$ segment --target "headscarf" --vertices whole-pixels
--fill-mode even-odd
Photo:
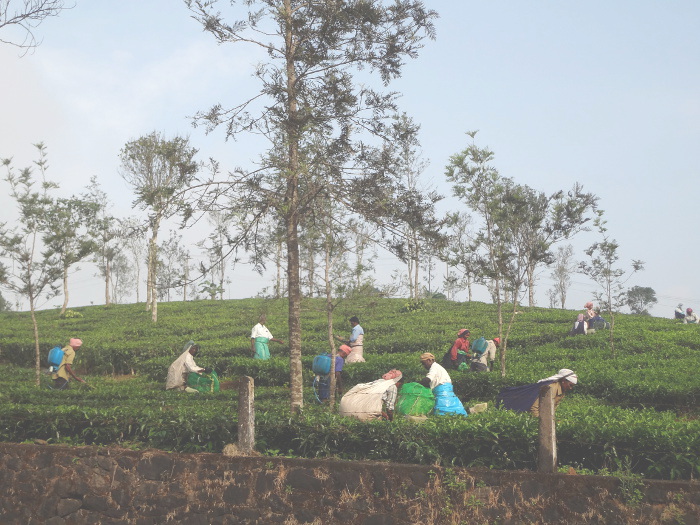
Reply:
[[[458,331],[457,336],[460,337],[464,334],[470,335],[470,331],[468,329],[464,328]]]
[[[383,375],[381,379],[387,380],[396,379],[400,379],[402,376],[402,372],[396,369],[393,369]]]
[[[352,349],[350,346],[343,344],[344,345],[340,345],[339,350],[343,352],[345,355],[346,358],[352,351]]]
[[[420,359],[421,361],[425,361],[430,360],[430,359],[435,360],[435,356],[431,353],[428,352],[421,354]]]
[[[72,347],[81,347],[82,345],[82,340],[78,338],[71,338],[69,342],[69,345]]]
[[[558,381],[562,379],[566,379],[573,384],[577,384],[578,378],[576,374],[572,370],[568,369],[560,369],[557,374],[544,379],[539,380],[538,383],[550,381]]]
[[[586,304],[585,302],[584,308],[588,309],[592,309],[593,307],[593,303],[591,302],[587,302]]]

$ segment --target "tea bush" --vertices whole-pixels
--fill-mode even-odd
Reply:
[[[311,362],[314,356],[328,350],[328,334],[322,300],[304,300],[302,315],[302,342],[305,407],[302,416],[289,416],[289,347],[272,343],[270,361],[251,360],[249,334],[260,313],[266,313],[273,335],[286,341],[286,300],[235,300],[159,304],[159,322],[154,325],[142,304],[72,308],[75,315],[60,317],[58,309],[38,312],[42,358],[57,344],[65,344],[70,337],[82,337],[84,344],[75,363],[78,374],[86,374],[94,390],[79,387],[59,392],[33,387],[34,344],[29,313],[1,312],[0,372],[11,379],[0,393],[0,439],[8,441],[46,439],[51,442],[113,444],[185,451],[218,451],[236,436],[237,390],[204,395],[190,395],[162,390],[168,367],[191,338],[203,347],[196,363],[217,368],[223,382],[248,374],[256,379],[256,446],[261,453],[507,468],[534,468],[537,448],[537,420],[523,414],[492,410],[474,416],[432,418],[420,426],[406,421],[364,423],[335,415],[313,402]],[[698,405],[700,398],[700,327],[665,319],[622,315],[616,316],[614,359],[609,348],[609,330],[574,338],[567,335],[576,312],[535,308],[520,308],[507,348],[507,374],[451,372],[455,393],[468,405],[485,401],[492,405],[502,387],[534,382],[564,368],[572,368],[579,374],[579,384],[557,410],[560,463],[591,471],[614,469],[624,461],[633,473],[657,478],[690,479],[700,475]],[[408,380],[417,380],[426,374],[417,357],[428,350],[439,360],[452,344],[459,328],[470,328],[473,338],[496,336],[495,310],[492,305],[433,300],[406,311],[404,300],[372,299],[341,302],[334,315],[334,333],[347,337],[350,327],[346,319],[357,314],[365,331],[365,362],[346,366],[344,373],[346,387],[373,380],[391,368],[401,369]]]

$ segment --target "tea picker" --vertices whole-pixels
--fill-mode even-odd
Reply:
[[[330,384],[331,362],[331,355],[327,353],[315,357],[311,367],[315,375],[312,385],[316,399],[320,403],[324,402],[330,399]],[[352,349],[347,345],[341,345],[336,356],[334,370],[336,381],[336,395],[342,392],[342,372],[346,357],[351,353]]]

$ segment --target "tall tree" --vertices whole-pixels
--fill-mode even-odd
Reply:
[[[459,289],[463,283],[467,290],[467,300],[471,303],[473,296],[473,285],[478,273],[478,260],[474,245],[476,232],[473,217],[466,212],[450,212],[447,217],[448,233],[447,245],[443,251],[443,257],[448,263],[447,279],[449,278],[449,286]],[[461,278],[448,270],[452,267],[461,273]]]
[[[34,33],[36,27],[48,18],[57,16],[65,9],[69,9],[74,6],[67,6],[64,0],[0,0],[0,42],[15,46],[26,51],[33,49],[39,44]]]
[[[85,194],[82,195],[82,200],[94,207],[95,211],[94,221],[90,225],[89,237],[95,244],[94,262],[97,266],[100,276],[105,280],[105,306],[111,305],[112,280],[111,269],[114,260],[118,253],[119,230],[117,220],[109,212],[111,205],[106,193],[101,188],[95,176],[93,176]]]
[[[50,208],[46,218],[47,224],[47,231],[44,235],[43,240],[47,248],[51,250],[60,261],[62,268],[63,293],[64,299],[61,310],[61,314],[65,313],[69,300],[68,278],[70,269],[96,251],[97,247],[94,241],[90,238],[89,233],[95,223],[98,211],[97,204],[75,197],[70,198],[58,198],[54,206]]]
[[[381,135],[385,129],[384,117],[395,109],[395,94],[383,94],[355,82],[353,72],[361,70],[366,83],[366,71],[378,72],[384,84],[399,76],[404,59],[415,57],[426,37],[433,37],[433,20],[437,15],[417,0],[395,0],[391,3],[380,0],[299,3],[293,0],[248,0],[242,3],[249,12],[230,24],[216,8],[217,0],[185,0],[197,20],[221,43],[246,43],[268,52],[268,62],[257,66],[255,74],[262,84],[261,93],[227,111],[219,104],[196,118],[210,129],[222,124],[230,138],[244,132],[258,132],[278,143],[266,160],[271,162],[252,174],[240,174],[231,184],[246,187],[258,202],[248,201],[251,215],[274,209],[285,228],[289,313],[291,410],[296,413],[303,405],[301,351],[301,303],[299,229],[300,222],[318,191],[318,186],[306,184],[315,164],[322,167],[331,179],[342,182],[345,194],[331,196],[337,204],[349,204],[359,213],[363,209],[376,213],[389,207],[389,202],[383,201],[389,187],[380,180],[380,176],[389,177],[385,167],[357,172],[344,182],[341,167],[354,157],[356,165],[365,160],[366,145],[357,138],[358,133]],[[321,137],[324,144],[322,155],[304,154],[304,150]],[[367,185],[370,176],[374,177],[374,184]],[[376,188],[378,195],[366,195]]]
[[[11,260],[9,266],[0,263],[0,283],[6,288],[28,300],[34,333],[36,386],[40,386],[41,366],[38,325],[35,313],[42,294],[48,299],[57,295],[59,288],[57,282],[62,275],[61,263],[51,250],[43,249],[41,239],[47,232],[46,218],[55,204],[49,192],[59,186],[46,180],[47,159],[45,147],[42,142],[34,145],[38,151],[38,160],[33,163],[38,168],[40,180],[36,180],[33,168],[26,168],[16,171],[12,164],[12,159],[2,159],[2,164],[7,170],[5,180],[9,183],[11,196],[17,205],[19,216],[14,226],[8,227],[7,223],[0,224],[0,257]]]
[[[553,263],[552,245],[564,239],[568,239],[585,228],[597,206],[598,198],[591,193],[585,192],[580,184],[576,183],[569,192],[559,191],[551,195],[520,185],[517,190],[521,193],[520,216],[523,220],[517,229],[516,241],[520,247],[519,251],[523,254],[527,268],[528,306],[535,306],[534,294],[537,268],[540,264],[549,264]]]
[[[186,251],[182,245],[182,236],[171,230],[168,239],[164,240],[158,248],[158,261],[157,268],[158,284],[157,289],[159,298],[170,302],[172,290],[179,290],[183,283],[185,271],[184,266],[186,259]]]
[[[569,244],[564,246],[558,246],[554,258],[552,265],[551,276],[554,282],[551,292],[550,297],[554,298],[555,302],[559,302],[560,308],[564,310],[568,291],[571,284],[571,275],[576,271],[577,267],[573,260],[573,246]],[[550,303],[550,307],[555,307]]]
[[[635,273],[644,269],[644,263],[639,260],[633,260],[629,270],[616,265],[619,259],[619,243],[610,237],[606,225],[607,221],[603,220],[603,211],[598,209],[594,224],[602,240],[593,243],[585,252],[591,260],[580,262],[579,266],[581,273],[585,274],[598,285],[599,290],[594,293],[594,297],[608,313],[610,320],[609,342],[611,357],[615,357],[614,337],[615,321],[615,313],[626,304],[627,296],[624,285]]]
[[[627,304],[633,314],[646,315],[650,315],[648,309],[658,302],[655,291],[650,287],[633,286],[627,292]]]
[[[388,146],[394,149],[393,155],[396,159],[397,169],[402,176],[407,190],[431,196],[433,204],[440,200],[440,196],[424,187],[421,183],[420,177],[426,168],[428,164],[421,156],[418,134],[420,127],[408,115],[404,114],[395,116],[389,129]],[[416,221],[408,221],[404,226],[403,242],[397,244],[396,250],[400,258],[406,262],[409,291],[409,296],[415,300],[420,298],[421,288],[420,270],[425,259],[423,249],[424,217],[419,216]]]
[[[110,264],[110,271],[111,297],[114,303],[122,303],[124,299],[133,289],[136,278],[135,276],[136,260],[133,265],[129,257],[121,251],[116,251],[115,255]]]
[[[147,308],[151,310],[153,323],[157,321],[157,275],[158,253],[158,234],[162,221],[179,213],[189,213],[186,191],[194,181],[199,167],[194,157],[198,151],[190,146],[189,139],[177,136],[169,140],[156,131],[127,143],[120,153],[122,178],[130,185],[136,196],[134,204],[149,213],[148,221],[150,232],[147,266]]]
[[[133,262],[133,282],[136,294],[136,303],[140,303],[141,272],[142,264],[145,259],[145,255],[147,251],[146,230],[142,222],[134,217],[119,220],[119,235],[120,241],[126,250],[130,255]]]

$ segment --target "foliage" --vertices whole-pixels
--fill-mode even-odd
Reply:
[[[168,140],[161,134],[154,131],[148,135],[128,142],[120,152],[121,174],[125,181],[130,185],[136,196],[134,204],[149,212],[148,224],[151,234],[148,253],[147,303],[151,311],[153,323],[157,321],[157,291],[158,235],[161,221],[179,213],[188,216],[191,212],[191,206],[185,196],[199,169],[199,164],[193,159],[198,151],[190,146],[189,139],[177,136]]]
[[[50,193],[59,186],[45,179],[48,165],[46,149],[43,143],[37,143],[36,147],[39,159],[34,162],[39,172],[39,180],[35,180],[35,175],[32,168],[25,168],[17,172],[12,164],[12,159],[2,159],[2,164],[7,170],[6,180],[10,187],[9,194],[17,205],[19,218],[16,224],[10,227],[5,223],[0,224],[0,257],[11,262],[9,267],[0,261],[0,283],[7,289],[28,300],[32,323],[33,333],[31,338],[34,342],[35,381],[38,387],[40,376],[40,354],[39,331],[35,313],[43,294],[48,299],[57,295],[58,291],[57,282],[62,272],[61,260],[47,247],[42,245],[42,240],[50,231],[50,226],[47,220],[56,203]]]
[[[627,304],[633,314],[649,315],[648,308],[649,308],[658,302],[655,291],[649,287],[633,286],[627,292],[627,296],[626,298]]]
[[[27,52],[39,45],[34,32],[35,28],[47,18],[58,16],[63,10],[72,8],[72,6],[66,6],[65,0],[4,0],[0,5],[0,32],[4,35],[0,37],[0,42],[20,48]],[[15,36],[4,36],[14,31],[23,35],[20,39]]]
[[[193,338],[202,348],[196,364],[216,368],[223,384],[243,375],[255,378],[257,449],[262,453],[317,457],[333,457],[502,468],[535,468],[537,421],[526,415],[492,410],[465,418],[437,418],[421,426],[401,422],[368,424],[335,416],[313,402],[311,362],[314,356],[329,349],[324,299],[305,300],[301,315],[304,324],[302,365],[305,405],[304,414],[290,418],[286,407],[290,362],[284,345],[271,346],[271,360],[250,360],[250,328],[263,311],[272,332],[281,339],[287,308],[285,300],[247,300],[163,303],[161,320],[155,326],[139,305],[98,306],[75,309],[82,317],[62,318],[58,309],[36,312],[42,327],[42,359],[51,347],[77,335],[85,341],[74,364],[77,372],[97,388],[91,391],[78,385],[64,393],[32,388],[27,381],[32,358],[30,318],[27,312],[0,312],[0,327],[5,335],[0,351],[0,371],[13,378],[0,395],[0,439],[14,441],[39,438],[55,442],[116,444],[193,451],[216,451],[236,438],[236,389],[200,397],[163,391],[168,366],[179,354],[185,341]],[[700,367],[700,330],[675,320],[619,314],[616,336],[617,358],[609,358],[606,332],[574,337],[567,336],[572,311],[524,307],[512,335],[509,374],[451,372],[455,392],[467,407],[485,401],[492,407],[502,387],[534,382],[564,367],[574,369],[581,378],[574,392],[568,395],[557,411],[558,452],[561,463],[596,472],[622,472],[622,462],[629,457],[629,475],[668,479],[689,479],[698,477],[700,378],[694,371]],[[496,327],[494,305],[425,300],[426,309],[409,313],[402,312],[405,300],[376,298],[373,305],[361,298],[342,301],[333,313],[338,321],[362,311],[367,362],[344,367],[344,386],[372,381],[388,369],[399,368],[408,380],[418,380],[426,374],[419,361],[420,352],[429,351],[440,357],[451,345],[457,328],[467,319],[473,337],[492,337]],[[630,498],[634,498],[634,479],[630,478]]]
[[[627,299],[627,295],[623,287],[624,283],[636,272],[644,269],[644,262],[637,260],[632,261],[630,272],[616,265],[619,259],[618,249],[619,245],[616,240],[610,238],[607,229],[602,210],[598,210],[594,223],[602,240],[593,243],[584,253],[590,258],[590,262],[582,261],[579,265],[581,272],[598,284],[601,290],[594,295],[608,313],[610,317],[610,331],[609,343],[611,355],[615,357],[614,333],[615,329],[615,316],[620,307],[624,306]]]
[[[528,285],[530,306],[534,305],[534,291],[535,270],[537,266],[552,262],[551,246],[560,240],[572,236],[583,229],[590,211],[595,210],[598,198],[590,193],[585,193],[578,183],[567,193],[560,191],[549,196],[524,185],[516,184],[513,179],[501,176],[492,163],[495,154],[487,148],[479,148],[473,140],[477,132],[467,132],[473,142],[461,152],[452,156],[446,168],[446,177],[453,185],[453,192],[456,197],[463,199],[481,221],[480,228],[475,231],[472,246],[461,255],[469,260],[461,263],[466,267],[474,266],[477,278],[492,288],[492,295],[498,310],[498,331],[501,375],[505,375],[508,342],[515,319],[521,292],[524,286]],[[503,308],[507,302],[513,307],[504,332]]]
[[[244,245],[252,251],[256,260],[261,259],[263,221],[272,220],[274,232],[284,231],[287,260],[287,290],[289,302],[290,410],[301,411],[303,400],[301,393],[301,239],[306,220],[328,201],[345,208],[349,213],[371,222],[391,239],[409,219],[417,221],[430,202],[420,193],[406,188],[395,157],[388,143],[387,119],[396,112],[397,95],[371,89],[362,77],[377,72],[385,86],[400,75],[405,59],[415,57],[427,38],[434,38],[433,21],[438,15],[417,0],[294,3],[287,0],[253,0],[243,3],[247,12],[232,22],[218,10],[217,1],[186,0],[187,6],[206,31],[211,33],[219,43],[247,45],[267,51],[266,61],[257,65],[254,75],[260,82],[260,92],[227,110],[220,103],[197,115],[194,124],[204,124],[210,130],[223,125],[229,138],[244,133],[257,133],[270,140],[270,146],[258,168],[248,173],[238,169],[225,180],[213,182],[212,206],[227,206],[240,223],[238,234],[227,241],[232,248]]]

